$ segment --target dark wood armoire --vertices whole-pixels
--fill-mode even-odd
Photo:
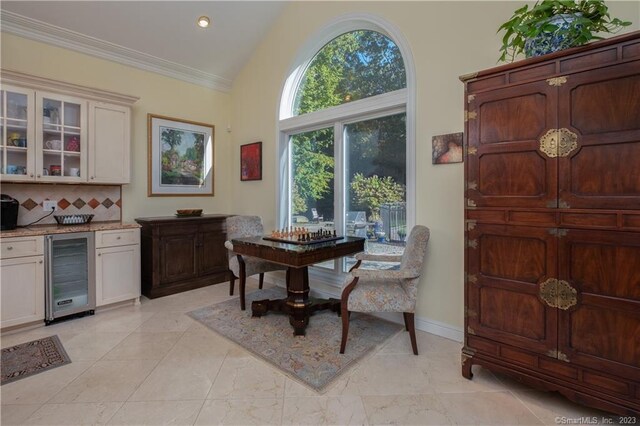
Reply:
[[[465,85],[465,340],[462,352],[462,376],[471,379],[474,364],[512,376],[535,387],[559,392],[574,401],[620,414],[640,414],[640,31],[584,46],[518,62],[460,77]]]

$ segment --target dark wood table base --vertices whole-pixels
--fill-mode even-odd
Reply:
[[[252,317],[260,317],[269,312],[283,313],[289,315],[289,321],[294,329],[294,335],[305,335],[305,331],[309,321],[309,317],[315,312],[323,310],[330,310],[340,315],[340,299],[309,299],[308,271],[307,267],[297,268],[290,267],[287,271],[287,289],[288,297],[281,299],[268,299],[253,301],[251,307],[252,313]]]

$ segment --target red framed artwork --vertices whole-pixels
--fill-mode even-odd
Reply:
[[[248,144],[241,145],[240,150],[241,181],[262,180],[262,141]]]

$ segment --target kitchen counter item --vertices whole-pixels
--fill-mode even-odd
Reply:
[[[1,223],[0,230],[14,230],[17,226],[17,222],[19,206],[19,202],[15,199],[10,196],[5,194],[1,194],[0,197],[1,208],[1,212],[0,217]]]
[[[71,225],[86,224],[90,223],[94,215],[92,214],[74,214],[70,215],[54,215],[54,218],[58,224],[63,225]]]

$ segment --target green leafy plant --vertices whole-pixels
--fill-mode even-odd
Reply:
[[[525,52],[525,44],[528,39],[533,39],[545,34],[556,37],[561,37],[567,40],[567,47],[579,46],[593,40],[603,39],[596,33],[616,33],[623,27],[631,25],[631,22],[621,20],[617,18],[611,18],[604,0],[542,0],[535,3],[533,7],[526,5],[516,10],[511,18],[499,27],[498,32],[504,31],[502,42],[500,61],[507,61],[512,62],[519,53]],[[557,16],[563,16],[560,20],[552,22]],[[570,19],[562,15],[571,15]]]

